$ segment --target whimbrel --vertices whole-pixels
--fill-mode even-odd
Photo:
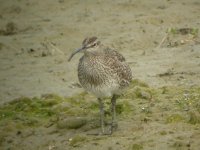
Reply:
[[[100,115],[101,133],[106,135],[104,128],[104,109],[103,98],[107,97],[111,97],[111,109],[112,119],[110,131],[110,134],[112,134],[114,129],[116,129],[117,125],[116,116],[116,99],[129,84],[132,79],[132,73],[130,68],[126,62],[124,57],[119,53],[117,51],[105,46],[95,37],[90,37],[84,39],[82,43],[82,47],[74,51],[69,58],[68,61],[70,61],[75,54],[79,52],[83,52],[85,54],[79,59],[78,72],[78,77],[81,84],[83,88],[87,91],[93,93],[97,97],[99,104],[100,111]]]

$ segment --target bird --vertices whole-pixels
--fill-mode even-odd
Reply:
[[[112,134],[115,129],[116,131],[118,124],[117,126],[116,113],[116,101],[117,99],[129,85],[132,79],[132,73],[131,69],[126,61],[124,56],[114,49],[104,45],[95,35],[90,37],[86,37],[83,41],[81,47],[72,52],[68,60],[70,62],[73,56],[78,53],[82,51],[83,55],[79,60],[78,69],[78,78],[81,85],[85,90],[94,95],[97,99],[99,103],[100,115],[100,122],[101,132],[98,134]],[[108,97],[112,98],[111,99],[111,119],[112,119],[109,132],[107,133],[105,132],[104,113],[104,99]]]

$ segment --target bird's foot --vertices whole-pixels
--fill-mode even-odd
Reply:
[[[108,128],[105,132],[104,128],[103,131],[101,128],[101,131],[97,133],[89,133],[88,135],[102,136],[107,135],[111,135],[111,133],[109,129]]]
[[[110,134],[111,134],[115,131],[117,130],[118,126],[117,122],[112,122],[110,126]]]
[[[88,133],[87,135],[102,136],[107,135],[111,135],[111,133],[109,132],[105,133],[107,132],[101,132],[97,133]]]

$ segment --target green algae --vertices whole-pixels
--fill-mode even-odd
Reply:
[[[200,124],[200,114],[197,112],[189,112],[189,118],[188,123],[196,125],[194,124]]]
[[[2,144],[3,143],[6,141],[6,136],[8,135],[4,132],[0,132],[0,147]]]
[[[182,89],[179,94],[178,94],[175,96],[176,100],[176,105],[182,110],[194,110],[200,112],[200,105],[199,101],[200,97],[200,88],[198,87],[193,87],[189,89],[183,88]]]
[[[166,123],[175,123],[180,122],[185,120],[185,119],[182,115],[178,114],[173,114],[169,116],[166,118]]]
[[[31,98],[23,97],[16,99],[9,103],[5,105],[1,106],[0,113],[0,120],[8,118],[22,120],[24,116],[26,118],[30,117],[43,118],[47,118],[58,115],[62,114],[66,114],[69,116],[79,116],[91,115],[99,112],[99,106],[97,101],[95,97],[90,97],[90,94],[84,92],[68,98],[63,98],[52,94],[44,95],[40,98]],[[173,102],[175,108],[182,110],[188,108],[200,111],[200,105],[198,100],[200,97],[200,88],[196,88],[194,87],[189,90],[181,87],[164,87],[156,89],[155,88],[151,88],[146,84],[137,80],[133,80],[130,87],[124,95],[119,98],[116,108],[118,115],[130,112],[134,110],[134,106],[138,104],[133,102],[141,102],[137,100],[137,99],[148,100],[153,98],[156,102],[165,101],[169,101]],[[108,99],[105,105],[109,108],[110,106],[110,100]],[[144,101],[143,101],[145,103],[149,103]],[[136,99],[133,99],[134,96]]]
[[[167,132],[165,131],[160,131],[160,135],[164,135],[162,136],[167,135]]]
[[[88,93],[87,92],[83,92],[81,93],[80,93],[76,95],[74,95],[73,97],[65,98],[67,99],[65,100],[73,105],[82,105],[86,104]]]
[[[4,105],[0,106],[0,127],[7,127],[6,122],[12,122],[12,126],[16,128],[33,127],[41,126],[41,125],[45,123],[51,118],[57,115],[58,115],[59,111],[57,110],[52,109],[53,106],[58,104],[61,100],[61,97],[56,96],[52,94],[50,95],[46,95],[39,98],[33,97],[35,98],[30,98],[24,97],[18,98]]]
[[[69,145],[75,147],[76,147],[81,143],[86,141],[87,139],[87,137],[85,136],[79,135],[74,136],[72,139],[69,139]]]
[[[143,100],[141,99],[146,100],[150,100],[155,98],[159,93],[160,95],[160,89],[156,89],[151,87],[147,84],[144,82],[137,79],[134,80],[130,83],[130,87],[129,88],[123,95],[123,97],[128,99],[135,100],[139,100],[137,99]]]
[[[117,118],[133,117],[137,114],[139,118],[148,118],[147,121],[155,120],[157,114],[165,114],[163,118],[164,123],[173,123],[184,122],[193,125],[200,123],[199,117],[200,109],[200,105],[199,101],[200,97],[200,87],[185,87],[167,86],[159,88],[153,88],[143,82],[139,80],[133,80],[128,88],[123,95],[118,98],[116,106]],[[4,105],[0,106],[0,129],[8,132],[12,132],[16,129],[22,129],[25,127],[34,127],[43,126],[50,122],[54,124],[62,120],[70,117],[72,118],[81,117],[94,118],[98,118],[99,114],[99,106],[98,102],[95,97],[85,92],[66,98],[53,94],[46,94],[39,97],[30,98],[28,97],[22,97],[14,100]],[[80,120],[72,121],[72,127],[67,127],[73,129],[80,128],[83,126],[88,125],[87,123],[92,121]],[[108,97],[105,101],[105,112],[108,118],[111,116],[110,109],[111,102]],[[61,128],[65,128],[66,126],[61,123]],[[159,134],[163,135],[166,133],[161,133]]]
[[[143,150],[143,145],[139,144],[133,144],[131,148],[131,150]]]
[[[122,101],[116,104],[116,112],[119,116],[121,114],[126,115],[133,111],[134,110],[134,106],[132,106],[128,100],[123,100],[125,101]]]
[[[149,88],[149,85],[146,83],[138,79],[135,79],[131,81],[130,86],[131,87],[132,87],[136,86]]]
[[[20,115],[21,116],[26,117],[34,116],[39,117],[49,117],[54,115],[58,112],[53,111],[51,107],[56,104],[54,99],[52,102],[52,100],[33,98],[32,99],[30,98],[23,97],[21,98],[15,99],[15,100],[5,105],[0,107],[0,120],[2,120],[8,118],[16,119],[17,117],[18,119]],[[20,118],[23,118],[21,117]]]
[[[134,91],[135,95],[136,98],[145,99],[151,99],[152,96],[150,95],[152,95],[150,90],[148,88],[148,90],[144,88],[138,87],[136,87]]]
[[[169,28],[167,32],[168,33],[175,35],[180,34],[181,35],[185,35],[190,34],[196,37],[197,35],[198,37],[198,28]]]

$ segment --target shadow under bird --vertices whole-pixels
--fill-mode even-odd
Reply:
[[[97,97],[99,103],[100,113],[101,134],[112,134],[117,127],[116,114],[116,99],[130,83],[132,79],[132,73],[130,68],[126,62],[124,57],[119,53],[117,51],[105,46],[99,41],[97,37],[89,37],[84,39],[82,43],[82,47],[74,51],[71,55],[68,60],[69,62],[73,56],[79,52],[83,52],[84,55],[80,58],[78,68],[78,75],[79,81],[83,88],[87,91],[93,94]],[[104,108],[103,99],[107,97],[111,97],[111,108],[112,120],[110,129],[109,133],[105,133],[104,124]]]

